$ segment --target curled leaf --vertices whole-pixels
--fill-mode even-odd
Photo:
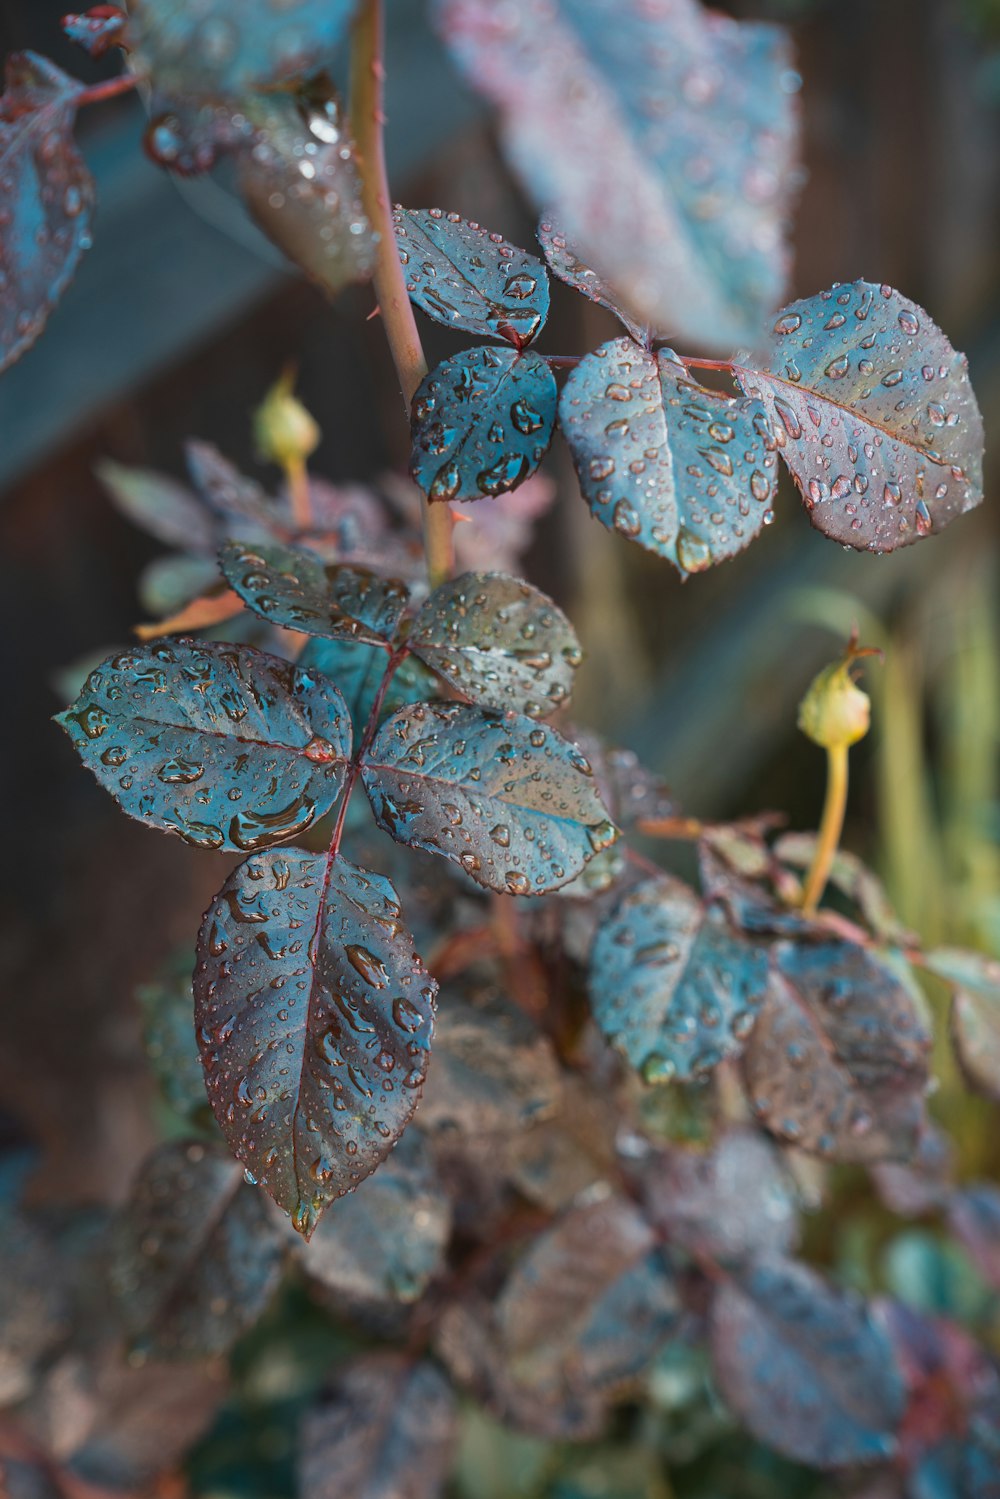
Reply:
[[[627,329],[633,339],[645,347],[649,330],[634,319],[620,304],[612,288],[590,267],[575,254],[561,228],[550,216],[545,215],[539,225],[538,238],[550,269],[563,281],[612,313]]]

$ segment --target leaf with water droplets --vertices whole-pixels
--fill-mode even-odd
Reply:
[[[427,974],[402,923],[398,899],[390,881],[345,862],[292,849],[252,856],[233,872],[204,918],[194,988],[196,1021],[210,1104],[232,1150],[308,1238],[325,1207],[370,1175],[390,1151],[416,1108],[429,1050],[436,985]]]
[[[759,1440],[797,1461],[826,1469],[887,1460],[896,1449],[895,1431],[903,1409],[903,1388],[890,1343],[861,1300],[830,1287],[806,1266],[772,1255],[762,1255],[718,1287],[712,1308],[711,1346],[714,1371],[724,1398]]]
[[[686,885],[668,876],[644,882],[626,896],[597,932],[590,963],[590,992],[593,1014],[600,1028],[649,1083],[686,1079],[711,1071],[726,1057],[738,1055],[746,1043],[767,985],[767,957],[763,948],[735,934],[718,914],[706,907]]]
[[[414,210],[397,207],[394,212],[396,239],[410,297],[427,314],[447,326],[480,336],[493,334],[521,349],[531,342],[543,326],[549,308],[549,285],[545,268],[537,258],[454,213],[444,214],[440,209]]]
[[[830,868],[829,884],[837,889],[853,903],[870,931],[881,942],[890,946],[911,947],[918,945],[917,940],[906,928],[893,909],[884,885],[862,860],[847,850],[838,849]],[[819,837],[814,833],[792,832],[781,835],[775,844],[774,853],[778,859],[803,870],[811,866]]]
[[[412,442],[410,473],[431,501],[470,501],[507,493],[534,473],[551,440],[556,413],[558,394],[554,376],[543,358],[534,353],[483,346],[467,350],[443,362],[424,378],[413,400],[411,421]]]
[[[902,965],[849,942],[778,944],[768,998],[746,1050],[745,1069],[751,1103],[759,1119],[771,1131],[806,1150],[838,1160],[869,1162],[910,1157],[924,1126],[930,1040],[925,1026],[920,995]]]
[[[220,552],[220,569],[232,587],[254,611],[271,623],[308,634],[335,639],[385,643],[393,637],[408,601],[408,589],[398,580],[382,578],[364,569],[325,563],[316,553],[279,546],[230,542]]]
[[[544,216],[538,227],[538,238],[550,269],[563,281],[612,313],[626,328],[635,341],[645,346],[649,329],[634,319],[620,304],[613,289],[589,266],[576,255],[561,227],[549,216]]]
[[[725,350],[758,337],[760,321],[782,297],[787,259],[782,238],[794,181],[798,126],[790,52],[784,34],[775,27],[740,23],[706,10],[695,0],[509,0],[500,10],[493,0],[437,0],[439,28],[463,72],[501,110],[501,140],[508,158],[541,212],[553,213],[578,254],[614,287],[618,298],[641,323]]]
[[[225,524],[224,536],[245,536],[245,528],[249,527],[252,539],[264,539],[274,536],[276,523],[282,518],[260,484],[241,473],[213,444],[192,438],[185,445],[186,462],[192,483],[209,510]]]
[[[558,887],[576,876],[593,856],[615,841],[617,834],[600,799],[588,761],[556,732],[523,716],[449,703],[420,705],[399,711],[383,726],[362,763],[362,774],[378,823],[399,842],[437,853],[459,864],[475,881],[487,888],[511,894],[538,894]]]
[[[56,717],[90,770],[129,815],[203,848],[245,851],[271,846],[302,831],[332,807],[342,787],[351,746],[351,728],[346,706],[333,683],[251,648],[226,643],[179,641],[141,646],[110,658],[91,674],[76,701]]]
[[[469,573],[441,585],[424,604],[414,622],[406,642],[417,655],[464,698],[488,708],[509,709],[537,718],[548,716],[568,700],[582,652],[570,622],[549,598],[524,581],[497,573]]]
[[[49,316],[68,287],[83,253],[91,244],[91,221],[95,200],[95,183],[74,143],[73,130],[80,85],[46,59],[28,52],[13,54],[7,59],[3,94],[0,98],[0,372],[14,362],[37,340]]]
[[[734,368],[744,392],[765,402],[780,452],[803,497],[813,525],[833,539],[855,548],[886,553],[938,530],[982,501],[983,426],[963,355],[957,353],[925,312],[891,288],[858,281],[791,304],[776,318],[766,367]]]
[[[306,1414],[301,1430],[298,1459],[300,1499],[424,1499],[438,1499],[444,1488],[459,1427],[454,1393],[443,1374],[432,1362],[417,1362],[406,1354],[373,1354],[358,1358],[339,1371],[326,1401]]]
[[[285,1237],[260,1194],[245,1182],[242,1166],[224,1151],[198,1143],[169,1142],[161,1147],[144,1163],[114,1232],[110,1282],[134,1351],[158,1358],[210,1357],[225,1353],[265,1310],[280,1278]]]
[[[951,1033],[954,1048],[969,1086],[1000,1102],[1000,963],[981,954],[959,949],[937,949],[924,955],[923,965],[952,986]]]
[[[166,1104],[181,1119],[201,1126],[212,1124],[194,1029],[192,984],[191,979],[192,959],[190,950],[181,950],[166,963],[152,981],[138,986],[136,993],[142,1020],[142,1037],[147,1057]]]
[[[595,517],[605,526],[670,560],[684,574],[699,572],[744,550],[769,520],[777,482],[775,443],[761,402],[734,399],[697,385],[669,348],[650,352],[623,337],[586,356],[568,377],[559,401],[560,424],[571,450],[581,487]]]
[[[108,4],[99,4],[82,13],[71,13],[63,16],[60,23],[63,31],[68,38],[81,47],[92,57],[102,57],[115,46],[123,46],[129,19],[122,8]]]
[[[386,650],[367,641],[310,636],[297,660],[299,668],[312,674],[319,673],[333,681],[344,698],[351,715],[357,741],[362,738],[387,666]],[[401,707],[434,697],[438,684],[433,674],[413,656],[408,656],[395,668],[381,708],[380,721]]]
[[[206,508],[186,486],[156,471],[122,465],[110,460],[103,460],[94,469],[119,512],[132,523],[166,544],[188,552],[211,553],[216,545],[216,528]]]
[[[251,216],[268,237],[308,276],[332,296],[349,283],[369,279],[374,266],[376,241],[362,206],[361,183],[353,147],[343,128],[339,103],[332,97],[321,106],[301,104],[289,96],[269,94],[265,98],[243,101],[240,106],[253,128],[253,137],[237,150],[237,184]]]

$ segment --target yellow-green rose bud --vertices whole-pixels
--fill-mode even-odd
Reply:
[[[286,372],[273,387],[255,414],[254,427],[257,445],[262,458],[283,466],[304,461],[314,452],[321,439],[321,431],[313,417],[293,393],[294,373]]]
[[[824,669],[815,677],[800,704],[798,722],[800,729],[816,744],[827,749],[850,747],[866,735],[870,726],[870,698],[851,678],[850,671],[857,657],[868,652],[859,652],[852,645],[845,659]]]

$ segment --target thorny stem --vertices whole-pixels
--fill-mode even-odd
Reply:
[[[832,864],[838,848],[843,827],[847,801],[849,749],[845,744],[838,744],[827,749],[827,789],[818,838],[811,865],[803,887],[802,908],[805,914],[811,916],[815,914],[826,885]]]
[[[313,519],[310,486],[306,461],[300,454],[287,458],[284,464],[294,522],[298,530],[307,531],[312,527]]]
[[[86,88],[76,95],[73,102],[77,108],[102,102],[123,95],[137,87],[138,79],[134,73],[125,72],[113,78]]]
[[[408,416],[415,393],[428,370],[396,245],[384,149],[384,15],[383,0],[368,0],[360,9],[353,30],[351,70],[351,112],[353,133],[362,171],[362,199],[369,222],[378,236],[373,281],[379,308]],[[447,503],[432,504],[425,498],[423,502],[424,545],[430,584],[435,588],[450,576],[454,568],[453,519]]]

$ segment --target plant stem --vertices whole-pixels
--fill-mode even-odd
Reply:
[[[384,149],[384,0],[365,0],[354,23],[351,66],[351,111],[354,140],[360,160],[363,181],[362,197],[367,217],[378,237],[373,284],[408,416],[413,398],[428,370],[396,245]],[[432,504],[425,498],[423,504],[424,546],[430,583],[434,588],[450,576],[454,567],[453,520],[447,503]]]
[[[102,102],[122,95],[135,89],[139,81],[135,74],[125,72],[110,79],[86,88],[76,95],[73,101],[77,108]]]
[[[712,370],[731,373],[733,369],[732,361],[725,360],[716,360],[693,358],[681,355],[679,359],[682,364],[689,368]]]
[[[838,848],[843,827],[847,801],[849,749],[845,744],[827,749],[827,790],[817,843],[812,862],[803,887],[802,906],[805,915],[814,915],[824,891],[832,864]]]
[[[309,480],[306,462],[301,456],[297,455],[286,460],[285,467],[293,518],[298,531],[306,531],[311,528],[313,521]]]

